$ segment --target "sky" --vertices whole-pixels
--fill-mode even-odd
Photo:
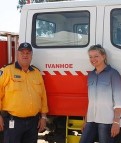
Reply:
[[[18,9],[17,11],[18,0],[0,0],[0,31],[4,31],[9,32],[19,33],[20,19],[20,13]]]

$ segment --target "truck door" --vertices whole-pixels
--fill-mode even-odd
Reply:
[[[104,28],[104,33],[103,46],[106,48],[108,56],[108,60],[109,64],[113,66],[115,68],[121,73],[121,63],[120,65],[121,61],[121,5],[115,5],[113,6],[106,6],[105,11]]]
[[[44,8],[38,8],[38,10],[33,9],[28,11],[28,17],[26,25],[26,41],[31,43],[33,47],[34,52],[33,59],[32,63],[40,69],[43,75],[44,80],[47,92],[49,109],[49,114],[54,115],[70,115],[74,116],[81,115],[85,115],[87,108],[87,77],[88,73],[92,68],[89,61],[87,51],[89,47],[95,43],[96,35],[95,36],[96,30],[96,7],[89,6],[85,7],[78,6],[76,7],[71,5],[70,7],[63,6],[58,6],[53,4],[53,8],[48,8],[43,5]]]

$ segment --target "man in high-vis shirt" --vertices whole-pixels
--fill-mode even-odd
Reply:
[[[0,70],[0,108],[1,112],[0,117],[0,131],[4,131],[4,143],[37,143],[38,133],[39,132],[44,130],[46,126],[46,114],[48,111],[46,92],[43,80],[39,70],[35,67],[30,65],[32,59],[32,55],[33,53],[31,45],[28,43],[21,43],[17,51],[17,61],[13,64],[8,65]]]

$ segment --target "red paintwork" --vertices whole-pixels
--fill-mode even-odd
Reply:
[[[87,100],[87,76],[83,75],[80,71],[76,71],[78,75],[72,75],[69,71],[65,71],[65,73],[68,75],[62,75],[58,72],[60,71],[53,71],[57,74],[55,75],[50,75],[49,72],[45,71],[44,70],[45,75],[43,75],[44,80],[47,93],[48,99],[49,110],[49,114],[54,115],[78,116],[86,114],[88,101]]]
[[[7,46],[7,41],[0,41],[0,68],[3,66],[8,64],[8,46],[7,48],[8,44]],[[15,45],[13,41],[12,42],[12,64],[14,62],[15,58]]]
[[[7,42],[5,41],[0,41],[0,68],[4,65],[6,65],[8,60],[7,55]]]

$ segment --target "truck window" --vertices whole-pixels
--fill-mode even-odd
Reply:
[[[60,48],[67,47],[84,47],[88,45],[89,41],[90,21],[90,15],[88,11],[78,11],[76,12],[65,12],[47,13],[37,13],[33,16],[32,37],[32,42],[33,46],[37,48],[50,47],[62,47]]]
[[[111,12],[111,41],[114,46],[121,49],[121,9],[113,9]]]
[[[37,19],[36,22],[36,39],[37,37],[41,37],[45,38],[43,37],[49,38],[50,37],[54,37],[55,30],[56,26],[55,28],[55,23],[52,23],[52,22],[39,19]]]

